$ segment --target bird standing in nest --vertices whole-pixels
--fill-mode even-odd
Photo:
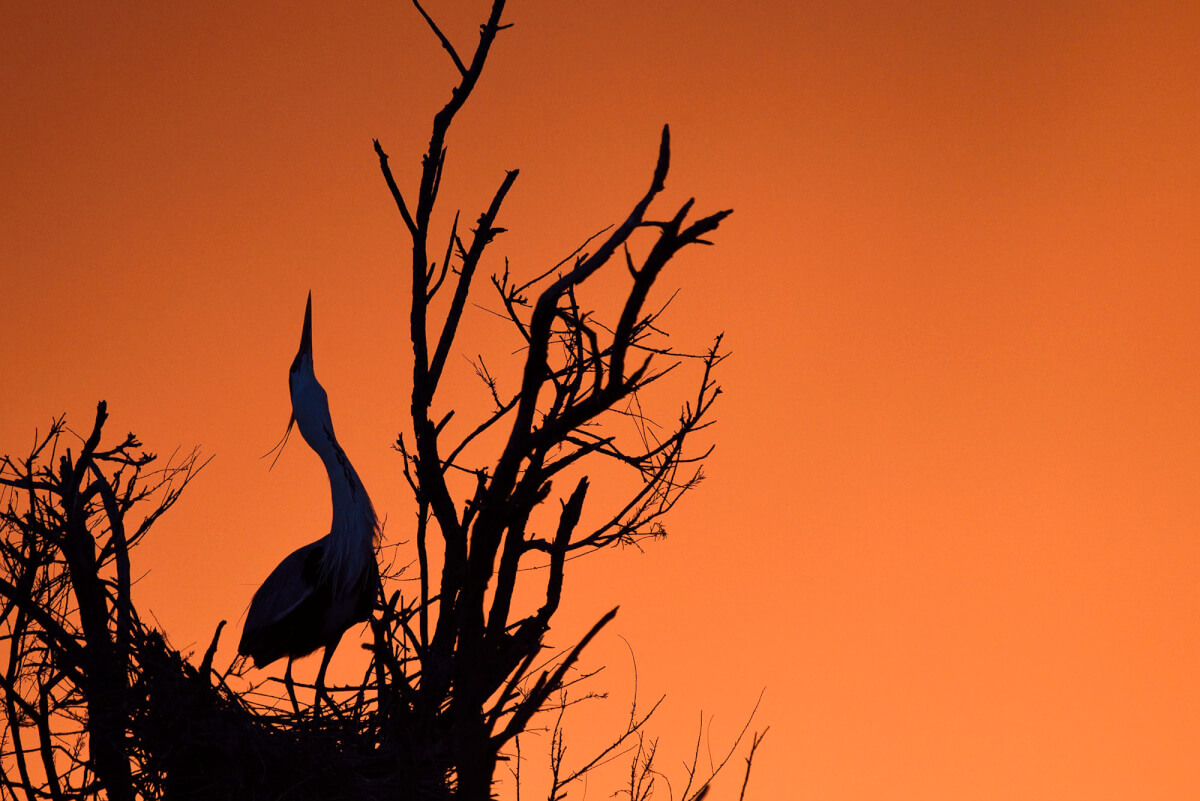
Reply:
[[[345,630],[369,618],[379,581],[374,545],[380,529],[366,489],[335,437],[327,396],[314,373],[312,346],[312,304],[309,292],[300,346],[290,369],[289,384],[293,412],[283,442],[296,424],[303,438],[320,458],[327,472],[332,496],[332,520],[328,535],[291,553],[274,569],[252,598],[238,652],[252,659],[256,668],[262,668],[286,656],[285,684],[295,709],[296,701],[291,675],[292,660],[325,648],[316,683],[315,705],[324,694],[325,671]]]

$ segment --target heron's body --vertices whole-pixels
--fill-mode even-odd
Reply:
[[[256,667],[262,668],[285,656],[291,661],[324,647],[325,651],[317,682],[320,689],[329,660],[346,629],[369,618],[378,581],[378,571],[374,550],[378,526],[372,505],[359,477],[335,437],[326,394],[314,375],[311,342],[311,298],[310,294],[300,349],[293,363],[289,379],[294,421],[303,437],[322,460],[330,482],[333,514],[328,535],[291,553],[275,568],[252,598],[238,652],[252,658]]]
[[[370,561],[356,585],[349,587],[350,592],[335,595],[331,582],[321,580],[321,563],[324,556],[326,537],[294,551],[277,566],[256,593],[247,617],[239,652],[251,657],[256,667],[262,668],[284,657],[298,658],[312,653],[319,648],[335,647],[346,629],[369,618],[377,575],[374,559]]]

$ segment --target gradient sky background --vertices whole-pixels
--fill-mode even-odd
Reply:
[[[578,711],[580,730],[620,717],[632,686],[626,637],[636,654],[642,702],[664,692],[662,769],[677,779],[701,710],[714,715],[713,750],[729,742],[764,686],[759,726],[770,724],[750,797],[831,799],[1200,798],[1200,225],[1200,6],[1188,3],[663,3],[514,0],[482,83],[452,133],[441,211],[474,220],[509,167],[522,171],[499,222],[509,229],[491,251],[532,275],[626,212],[648,183],[660,125],[671,123],[675,156],[662,211],[694,195],[701,211],[736,208],[709,248],[684,253],[663,280],[682,289],[667,323],[680,346],[702,346],[721,329],[730,348],[708,481],[673,514],[667,541],[578,565],[554,639],[563,646],[615,603],[622,612],[594,653],[616,713]],[[110,438],[132,429],[157,453],[199,445],[215,458],[135,557],[147,574],[136,590],[177,646],[203,650],[220,618],[231,620],[219,661],[230,658],[251,592],[285,553],[326,532],[328,495],[320,465],[296,439],[271,473],[259,458],[280,436],[289,413],[285,374],[296,348],[305,292],[314,291],[316,362],[343,442],[386,519],[389,542],[407,538],[413,511],[390,448],[407,409],[405,236],[370,147],[379,136],[403,186],[412,187],[431,120],[456,76],[436,42],[408,3],[4,3],[0,5],[1,405],[0,451],[21,454],[54,414],[86,429],[101,397],[110,403]],[[487,2],[428,2],[462,53],[471,52]],[[459,352],[494,336],[494,319],[476,316]],[[448,396],[479,392],[463,359]],[[741,767],[734,765],[714,798],[735,798]]]

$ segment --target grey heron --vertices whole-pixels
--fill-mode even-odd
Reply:
[[[300,346],[290,369],[289,379],[292,413],[284,440],[296,424],[304,440],[319,456],[329,477],[332,503],[332,521],[327,535],[291,553],[274,569],[252,597],[238,651],[252,659],[256,668],[263,668],[283,657],[288,657],[285,682],[294,706],[296,702],[290,676],[293,660],[325,647],[316,682],[316,703],[324,692],[325,671],[345,630],[369,618],[378,582],[375,541],[379,533],[377,518],[365,488],[335,436],[326,393],[314,374],[312,343],[312,300],[309,292]]]

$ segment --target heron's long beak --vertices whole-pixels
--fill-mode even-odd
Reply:
[[[307,354],[311,365],[312,361],[312,313],[311,290],[308,295],[300,345],[297,353],[290,367],[289,378],[289,390],[291,389],[293,377],[300,367],[303,359]]]
[[[302,332],[302,336],[297,358],[306,354],[312,359],[312,307],[311,290],[308,295]]]
[[[300,345],[297,353],[290,368],[290,373],[293,374],[299,369],[303,357],[307,355],[311,365],[312,355],[312,311],[311,290],[308,297],[305,314]],[[289,387],[292,379],[289,376]]]
[[[295,372],[299,367],[304,356],[308,356],[311,365],[312,355],[312,303],[310,290],[308,295],[300,345],[296,356],[291,367],[291,373]],[[277,445],[262,458],[277,450],[279,450],[271,464],[271,469],[281,454],[292,429],[296,421],[294,409],[283,437]],[[289,389],[293,378],[289,374]]]

